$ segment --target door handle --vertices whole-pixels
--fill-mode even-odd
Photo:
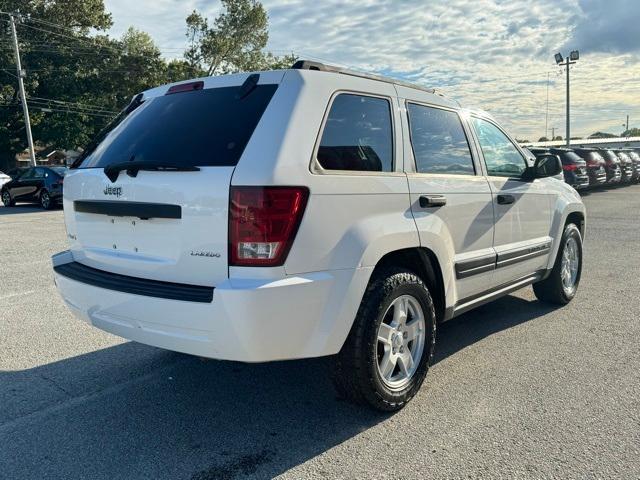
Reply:
[[[512,195],[503,194],[499,194],[498,196],[497,194],[497,203],[500,204],[513,204],[515,201],[515,197]]]
[[[420,207],[424,208],[437,207],[446,205],[446,197],[443,195],[421,195],[419,198],[419,203]]]

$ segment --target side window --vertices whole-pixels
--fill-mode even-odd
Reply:
[[[498,127],[487,121],[473,117],[472,120],[484,157],[488,175],[493,176],[500,176],[513,177],[520,176],[524,171],[526,167],[524,158],[510,140],[502,132]]]
[[[473,175],[475,172],[468,142],[458,114],[451,111],[409,103],[407,108],[409,119],[411,142],[416,163],[418,173],[433,173]]]
[[[36,169],[32,168],[25,171],[19,177],[20,180],[24,180],[31,179],[35,177],[35,170]]]
[[[317,155],[318,162],[325,170],[370,171],[389,172],[393,170],[393,135],[390,103],[387,99],[351,94],[339,94],[333,101],[322,135]]]
[[[35,168],[35,173],[33,174],[33,178],[38,178],[36,179],[44,178],[46,175],[46,170],[42,168]]]

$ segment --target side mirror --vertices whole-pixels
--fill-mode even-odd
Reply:
[[[544,178],[558,175],[563,171],[561,162],[558,156],[551,154],[543,154],[536,157],[533,167],[528,167],[524,173],[525,180],[533,180],[536,178]]]

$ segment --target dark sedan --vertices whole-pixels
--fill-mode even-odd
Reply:
[[[585,188],[589,186],[589,177],[587,171],[587,164],[584,159],[583,159],[571,150],[564,148],[549,148],[549,153],[556,155],[559,157],[562,163],[565,182],[577,189]]]
[[[611,184],[615,184],[620,182],[622,177],[622,173],[620,165],[620,161],[616,154],[612,150],[606,149],[599,149],[599,153],[604,159],[606,163],[607,183]]]
[[[577,148],[573,151],[586,161],[587,171],[589,178],[589,183],[590,187],[594,187],[602,185],[607,182],[606,163],[604,159],[596,149],[582,148]]]
[[[62,200],[63,188],[63,182],[67,169],[66,167],[57,167],[39,166],[25,169],[8,182],[3,185],[0,191],[0,198],[5,206],[13,206],[17,202],[36,202],[40,204],[42,208],[47,209],[51,208]]]

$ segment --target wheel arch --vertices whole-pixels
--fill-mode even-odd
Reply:
[[[583,212],[579,211],[574,211],[569,213],[564,224],[565,228],[570,222],[574,224],[579,228],[581,236],[584,240],[585,228],[585,216]]]
[[[443,276],[442,267],[435,252],[425,247],[412,247],[391,251],[382,256],[377,263],[370,277],[374,277],[378,271],[391,267],[398,267],[405,268],[413,272],[420,277],[423,282],[428,286],[433,299],[438,321],[442,321],[445,317],[446,305],[446,297],[445,284]]]
[[[548,260],[547,269],[548,273],[553,268],[562,238],[564,230],[567,224],[572,223],[576,224],[580,232],[582,239],[584,240],[586,225],[586,213],[584,205],[581,203],[576,203],[572,204],[568,204],[562,214],[557,216],[553,224],[552,230],[554,239],[551,253]]]

